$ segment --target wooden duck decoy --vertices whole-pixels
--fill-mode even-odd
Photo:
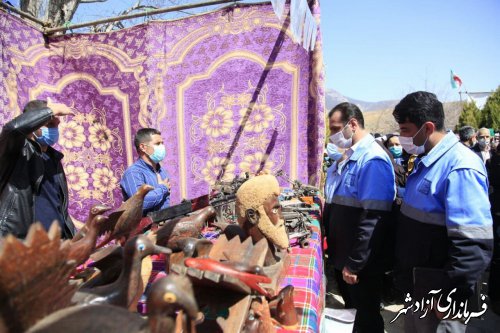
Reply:
[[[143,213],[143,203],[145,197],[149,191],[153,190],[152,186],[145,184],[143,184],[132,197],[131,197],[120,206],[116,211],[123,211],[116,224],[108,237],[100,243],[97,247],[100,248],[115,239],[120,240],[124,239],[125,242],[129,237],[130,233],[134,231],[141,220]]]
[[[45,318],[29,329],[26,333],[85,333],[89,332],[98,333],[180,333],[180,326],[184,326],[184,332],[194,332],[194,325],[199,319],[198,307],[194,295],[192,285],[188,278],[174,275],[170,275],[153,283],[147,297],[148,318],[144,319],[136,313],[132,313],[122,308],[107,305],[75,306],[61,310]],[[176,318],[182,319],[187,316],[182,325],[176,325]],[[178,315],[175,313],[181,310]]]
[[[100,204],[96,204],[91,207],[87,220],[85,224],[75,235],[72,240],[72,242],[75,242],[79,240],[84,237],[87,232],[89,231],[89,226],[90,224],[97,215],[101,215],[110,210],[111,208],[107,206]]]
[[[214,208],[211,206],[207,206],[199,211],[195,214],[169,221],[163,226],[156,231],[156,244],[169,247],[172,246],[176,246],[177,241],[180,239],[189,237],[198,238],[206,222],[209,218],[214,217],[216,213]]]
[[[65,242],[63,246],[69,247],[68,259],[75,261],[77,266],[83,264],[88,258],[89,260],[90,255],[94,250],[96,245],[96,241],[99,233],[99,229],[103,222],[105,222],[108,218],[102,215],[95,215],[92,220],[87,226],[87,230],[79,240],[75,241],[74,239],[69,242]]]
[[[69,248],[65,247],[61,248],[60,229],[57,223],[53,223],[47,234],[40,222],[31,225],[25,241],[20,240],[11,235],[6,236],[0,246],[0,332],[22,332],[44,317],[71,304],[71,299],[77,287],[69,283],[69,278],[75,267],[75,263],[67,260]]]
[[[129,240],[126,244],[123,251],[123,268],[117,280],[109,284],[88,289],[81,289],[76,293],[72,299],[73,302],[83,305],[100,304],[109,304],[124,307],[135,310],[138,301],[144,290],[141,275],[141,269],[142,259],[151,254],[170,254],[171,250],[154,244],[148,237],[141,235]]]

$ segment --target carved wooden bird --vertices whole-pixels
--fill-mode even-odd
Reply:
[[[123,211],[117,221],[116,224],[108,237],[97,246],[99,248],[107,244],[114,239],[121,240],[124,238],[124,242],[128,239],[131,232],[135,230],[141,219],[143,214],[143,205],[144,199],[148,192],[154,189],[151,185],[143,184],[132,197],[131,197],[120,206],[117,210],[119,212]]]
[[[76,293],[72,299],[73,302],[84,305],[99,304],[111,304],[131,309],[135,309],[138,301],[143,292],[143,288],[141,276],[141,267],[142,259],[151,254],[170,254],[171,250],[167,248],[155,245],[149,238],[142,234],[127,241],[123,253],[123,265],[121,273],[117,280],[110,284],[88,289],[81,289]]]
[[[77,266],[82,264],[88,259],[90,255],[94,250],[96,245],[96,241],[99,233],[99,229],[102,223],[108,219],[108,217],[101,215],[95,215],[90,223],[86,224],[87,230],[83,235],[83,237],[76,241],[74,239],[69,242],[65,242],[62,246],[69,246],[68,260],[75,260]]]
[[[84,235],[88,232],[89,226],[89,225],[92,221],[97,215],[101,215],[110,210],[112,208],[101,204],[97,204],[92,206],[89,212],[88,217],[85,224],[75,235],[72,240],[74,243],[84,237]]]
[[[207,206],[194,214],[185,217],[179,218],[169,221],[163,226],[156,231],[156,244],[169,247],[170,248],[176,246],[178,240],[183,238],[192,237],[196,238],[199,237],[200,233],[208,219],[215,216],[215,209],[211,206]]]
[[[298,317],[296,309],[294,303],[294,288],[292,285],[288,285],[281,290],[276,297],[275,297],[269,302],[269,306],[271,310],[271,314],[281,325],[288,326],[293,326],[298,324]]]
[[[136,313],[130,312],[122,308],[106,305],[75,306],[61,310],[45,318],[29,329],[26,333],[84,333],[88,332],[99,333],[170,333],[177,332],[176,321],[177,316],[186,317],[182,318],[182,324],[184,331],[195,332],[194,326],[199,320],[198,306],[194,297],[193,289],[188,277],[171,275],[154,282],[148,294],[147,299],[148,319],[144,319]]]
[[[93,253],[90,257],[95,262],[90,263],[85,270],[81,274],[85,277],[85,281],[80,286],[81,289],[87,288],[91,288],[112,283],[117,280],[121,273],[123,265],[123,247],[118,245],[112,245]]]

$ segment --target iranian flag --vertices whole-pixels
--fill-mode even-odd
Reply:
[[[460,77],[458,75],[454,74],[453,70],[451,70],[451,77],[450,75],[451,86],[453,89],[457,89],[457,88],[461,87],[462,83],[462,81]]]

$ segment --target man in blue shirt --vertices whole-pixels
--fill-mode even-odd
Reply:
[[[329,115],[329,124],[332,135],[329,140],[339,148],[346,149],[343,156],[329,168],[325,189],[325,200],[332,205],[325,217],[329,226],[328,244],[330,257],[335,270],[334,274],[346,307],[357,309],[354,327],[355,332],[384,332],[384,324],[380,311],[383,272],[386,268],[384,264],[386,236],[388,235],[388,219],[395,196],[395,180],[394,171],[390,158],[370,134],[364,130],[364,117],[356,105],[348,103],[341,103],[332,109]]]
[[[153,186],[154,190],[150,191],[145,197],[143,205],[143,216],[150,212],[155,211],[169,207],[170,199],[170,184],[167,172],[160,164],[166,154],[165,148],[161,134],[158,130],[151,128],[143,128],[138,131],[133,142],[139,155],[139,159],[126,170],[120,183],[124,201],[131,197],[144,183]]]
[[[408,177],[399,219],[396,242],[396,285],[405,295],[409,294],[415,299],[430,298],[428,293],[432,290],[443,290],[442,296],[445,301],[450,294],[456,308],[474,293],[476,284],[489,264],[492,253],[492,220],[488,195],[488,182],[485,166],[468,147],[462,145],[452,132],[446,133],[444,126],[444,113],[442,104],[433,93],[419,91],[408,95],[396,106],[393,114],[400,127],[400,141],[403,148],[409,153],[418,155],[412,172]],[[446,314],[437,312],[435,302],[434,308],[427,313],[408,311],[405,316],[405,332],[465,332],[466,325],[457,320],[441,320]]]

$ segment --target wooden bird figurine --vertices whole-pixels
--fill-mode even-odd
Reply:
[[[97,204],[92,206],[89,212],[88,217],[85,224],[75,235],[71,241],[75,242],[79,240],[84,237],[84,235],[88,232],[89,228],[89,225],[97,215],[101,215],[110,210],[111,208],[107,206],[101,204]]]
[[[69,248],[65,247],[61,248],[60,229],[57,223],[53,223],[48,233],[39,222],[31,225],[26,238],[24,242],[11,235],[6,236],[0,246],[0,332],[23,332],[39,320],[48,315],[71,304],[70,300],[77,287],[69,283],[69,278],[75,267],[74,263],[67,260]]]
[[[63,246],[69,247],[68,259],[75,261],[77,266],[82,265],[88,258],[89,260],[90,254],[95,250],[96,242],[101,224],[109,218],[102,215],[96,215],[89,224],[86,224],[87,230],[80,239],[76,241],[73,239],[69,242],[65,242]]]
[[[100,304],[108,304],[115,305],[135,310],[138,301],[144,290],[141,277],[141,267],[142,259],[151,254],[170,254],[171,250],[154,244],[148,237],[141,235],[129,240],[126,244],[123,251],[123,265],[121,273],[117,280],[109,284],[88,289],[81,289],[76,293],[72,299],[73,302],[83,305]]]
[[[151,185],[143,184],[134,195],[124,202],[122,204],[117,210],[119,212],[124,211],[118,219],[114,227],[109,236],[96,247],[100,248],[115,239],[120,240],[124,239],[123,244],[128,239],[131,232],[133,232],[141,220],[143,212],[143,205],[144,199],[148,192],[154,189]]]
[[[294,288],[292,285],[288,285],[281,290],[276,297],[275,297],[269,302],[269,306],[271,310],[272,317],[278,321],[282,325],[290,328],[298,324],[298,317],[296,309],[294,303]]]
[[[194,324],[199,321],[198,307],[194,297],[192,285],[188,278],[174,275],[169,276],[154,282],[147,296],[147,307],[148,311],[147,320],[135,313],[132,313],[122,308],[106,305],[75,306],[61,310],[45,318],[29,329],[26,333],[85,333],[89,332],[98,333],[180,333],[179,326],[176,326],[176,318],[184,319],[183,316],[187,317],[183,322],[184,332],[194,332]]]
[[[123,266],[123,247],[118,245],[112,245],[93,253],[90,257],[95,262],[90,263],[84,271],[79,274],[84,276],[84,282],[80,285],[80,289],[91,288],[112,283],[117,280],[121,273]]]
[[[185,217],[179,218],[169,221],[163,226],[156,231],[156,244],[169,247],[175,247],[179,240],[187,237],[198,238],[205,224],[208,219],[215,216],[216,212],[212,206],[207,206],[193,214]]]

